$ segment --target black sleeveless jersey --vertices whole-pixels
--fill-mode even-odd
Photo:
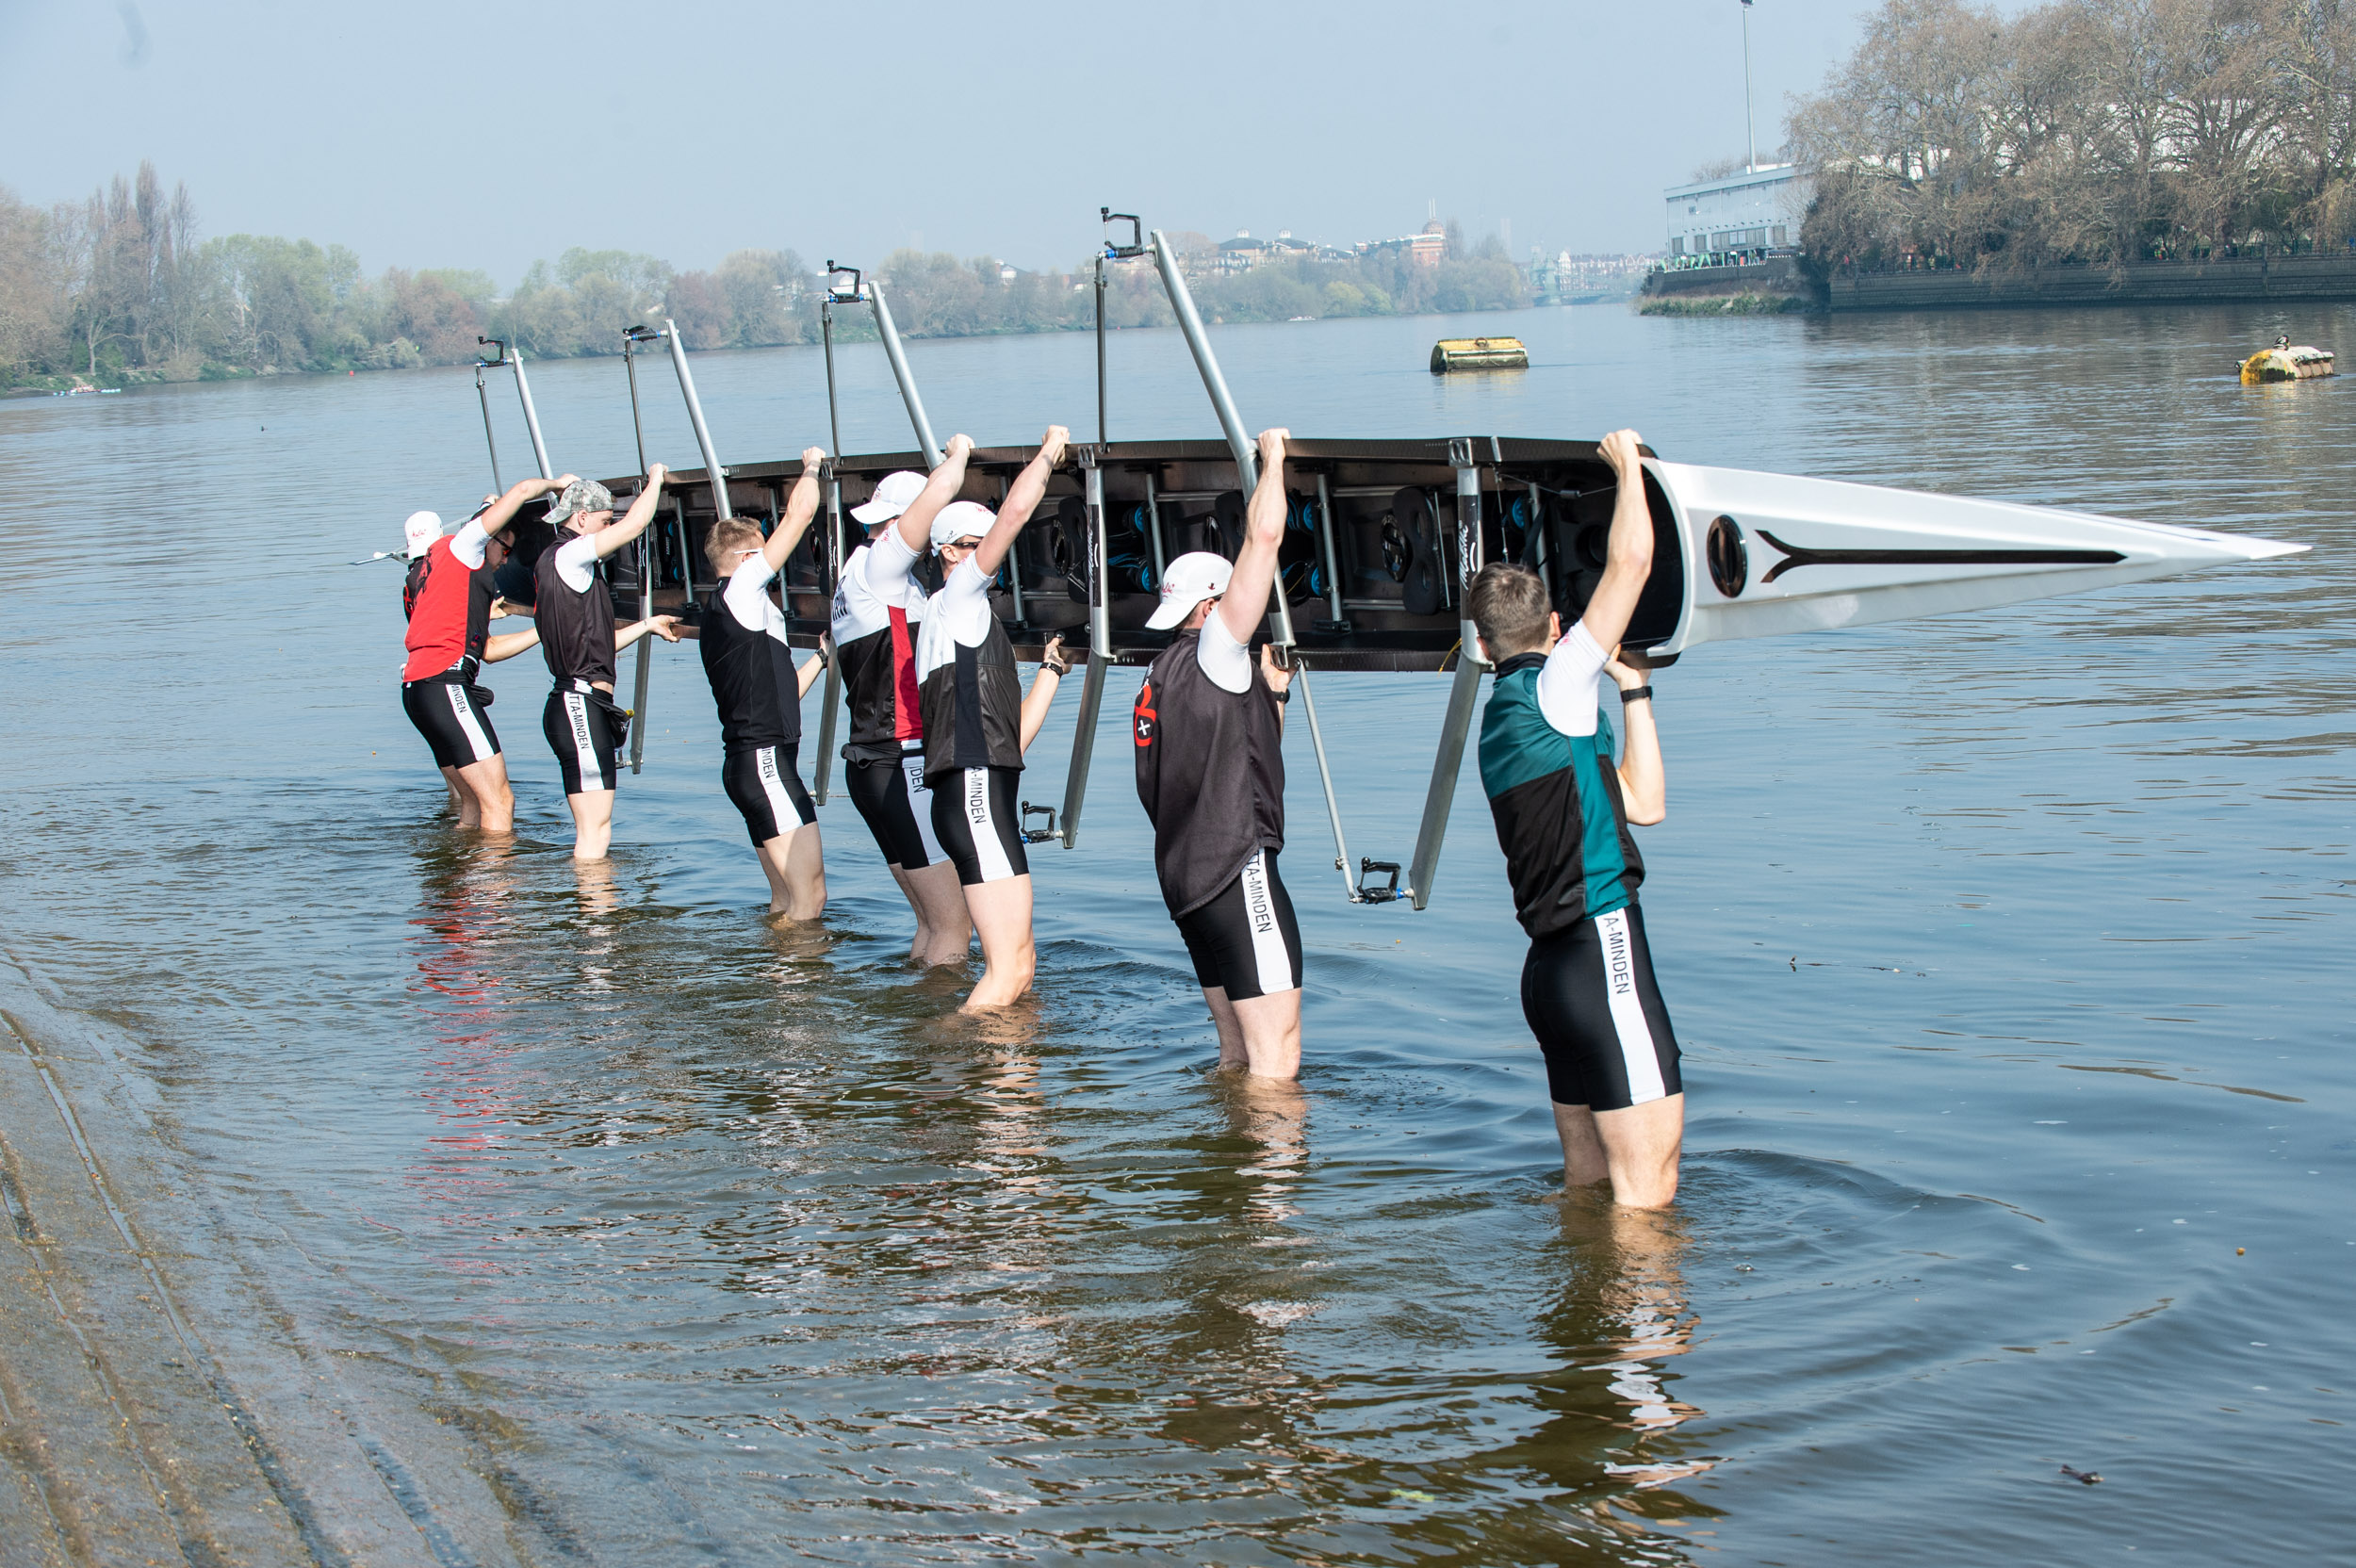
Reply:
[[[977,646],[956,644],[954,658],[932,670],[922,681],[920,702],[924,748],[924,772],[927,778],[970,767],[986,766],[1019,770],[1023,766],[1021,734],[1022,693],[1012,646],[1002,623],[992,613],[984,642]]]
[[[699,637],[702,662],[718,708],[724,750],[728,754],[798,743],[800,736],[800,696],[798,673],[788,645],[765,629],[744,629],[726,602],[726,582],[708,595]]]
[[[1172,917],[1186,915],[1220,892],[1256,851],[1284,847],[1284,775],[1278,699],[1254,662],[1251,684],[1242,694],[1226,692],[1202,671],[1196,652],[1200,632],[1184,632],[1153,660],[1132,714],[1138,797],[1155,829],[1154,868]]]
[[[560,684],[575,679],[611,687],[615,678],[614,622],[611,593],[593,566],[588,588],[577,592],[564,581],[555,561],[561,547],[576,535],[562,534],[540,554],[533,569],[537,593],[534,618],[540,633],[540,645],[550,673]]]

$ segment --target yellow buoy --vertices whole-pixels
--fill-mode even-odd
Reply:
[[[1524,344],[1516,337],[1503,336],[1438,340],[1432,351],[1429,368],[1434,373],[1470,369],[1529,368],[1529,356]]]
[[[2308,346],[2291,346],[2283,336],[2271,348],[2251,355],[2240,367],[2240,379],[2246,384],[2312,379],[2335,374],[2333,351]]]

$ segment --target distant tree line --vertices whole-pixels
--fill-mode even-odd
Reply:
[[[618,353],[624,328],[670,317],[694,350],[816,342],[824,281],[792,250],[738,250],[711,270],[679,271],[651,254],[576,249],[532,266],[504,299],[482,270],[389,269],[370,278],[347,247],[246,235],[204,239],[185,184],[167,192],[151,163],[83,202],[38,209],[0,188],[0,387],[68,387],[466,363],[478,354],[478,335],[508,339],[537,359]],[[1403,253],[1380,251],[1344,260],[1275,262],[1240,274],[1205,272],[1192,286],[1206,318],[1231,321],[1510,308],[1530,302],[1527,281],[1493,238],[1468,253],[1451,226],[1448,256],[1436,265],[1417,265]],[[951,336],[1071,330],[1093,326],[1092,259],[1067,275],[1016,270],[996,260],[899,250],[878,266],[900,330],[909,336]],[[1105,318],[1119,328],[1170,323],[1170,308],[1150,263],[1114,267]],[[873,335],[865,310],[838,311],[838,331],[850,338]],[[1197,261],[1208,261],[1210,241],[1189,234]]]
[[[1802,249],[1820,267],[2111,265],[2277,250],[2344,249],[2356,235],[2356,0],[2060,0],[2006,17],[1954,0],[1892,0],[1873,19],[1855,55],[1792,119],[1795,151],[1814,175],[1814,195],[1802,230]]]

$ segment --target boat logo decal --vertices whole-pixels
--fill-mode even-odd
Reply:
[[[1785,573],[1812,565],[1845,565],[1962,564],[1967,565],[2033,564],[2114,564],[2127,559],[2120,551],[2102,549],[1985,548],[1977,549],[1883,549],[1815,548],[1789,544],[1762,527],[1758,535],[1786,556],[1762,575],[1761,583],[1773,583]]]

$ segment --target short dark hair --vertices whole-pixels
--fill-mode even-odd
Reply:
[[[1541,648],[1547,638],[1552,609],[1545,582],[1528,566],[1494,562],[1476,574],[1465,595],[1465,609],[1493,659],[1499,660]]]

